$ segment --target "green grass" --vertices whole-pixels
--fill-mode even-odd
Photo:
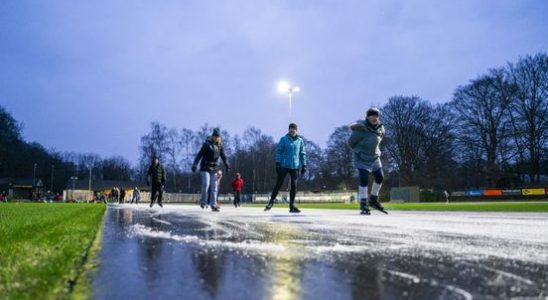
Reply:
[[[88,260],[91,247],[101,227],[105,209],[105,205],[85,204],[12,203],[14,204],[0,204],[0,299],[67,299],[72,297],[72,292],[77,283],[81,284],[80,276]],[[80,294],[79,298],[85,298],[86,294]],[[86,278],[82,276],[83,282]]]
[[[548,202],[467,202],[465,203],[419,203],[393,204],[387,203],[383,204],[387,210],[402,211],[465,211],[488,212],[548,212]],[[359,205],[356,203],[352,204],[334,203],[321,204],[311,203],[299,203],[298,208],[327,209],[359,209]],[[288,204],[277,204],[273,207],[281,207],[286,208]],[[262,207],[265,205],[263,204],[253,204],[249,206]]]

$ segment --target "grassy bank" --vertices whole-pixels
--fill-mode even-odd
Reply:
[[[468,202],[464,203],[418,203],[396,204],[383,204],[387,210],[402,211],[466,211],[489,212],[548,212],[548,202]],[[351,204],[335,203],[319,204],[311,203],[309,204],[301,203],[297,206],[301,208],[328,209],[359,209],[359,205],[357,203]],[[281,207],[286,208],[288,204],[277,204],[273,207]],[[254,204],[250,206],[260,207],[264,207],[264,204]]]
[[[0,204],[0,299],[65,299],[69,298],[89,257],[90,249],[100,228],[105,209],[105,205],[89,204],[56,204],[34,203],[14,203],[10,204]]]

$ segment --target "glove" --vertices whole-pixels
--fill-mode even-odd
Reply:
[[[279,162],[276,162],[276,173],[280,173],[281,166]]]
[[[303,166],[301,170],[301,175],[304,175],[306,172],[306,166]]]
[[[150,181],[147,179],[146,183],[148,187],[149,185],[150,187]]]
[[[193,165],[192,168],[192,172],[195,173],[197,168],[196,165]]]

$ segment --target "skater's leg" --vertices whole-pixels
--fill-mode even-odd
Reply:
[[[207,202],[209,197],[209,193],[210,177],[208,172],[200,172],[201,178],[201,190],[200,205],[203,209],[207,204]]]
[[[158,183],[158,203],[162,208],[163,204],[163,188],[161,183]]]
[[[283,183],[289,169],[281,168],[278,174],[276,184],[271,194],[270,200],[269,203],[270,207],[273,204],[278,194],[281,187],[282,187]]]
[[[298,210],[295,206],[294,201],[295,203],[296,194],[297,190],[298,170],[294,169],[293,169],[289,171],[290,177],[290,203],[289,208],[290,206],[290,211],[295,212],[299,211]]]
[[[157,194],[156,184],[155,186],[154,182],[151,186],[151,197],[150,206],[151,208],[154,204],[156,200]]]
[[[379,169],[374,171],[373,174],[375,179],[372,186],[370,199],[369,200],[369,204],[376,209],[380,210],[382,212],[387,213],[384,208],[380,203],[378,200],[378,197],[380,189],[381,188],[384,177],[383,173],[382,168]]]
[[[370,214],[368,206],[367,198],[369,174],[369,171],[368,171],[364,169],[358,169],[359,175],[359,190],[358,194],[360,201],[360,208],[361,214]]]
[[[378,196],[379,194],[380,188],[381,188],[384,177],[384,175],[382,169],[379,169],[373,172],[374,180],[371,191],[371,195],[374,196]]]
[[[210,173],[210,185],[209,202],[211,207],[217,207],[217,197],[218,189],[217,185],[216,174],[214,173]]]

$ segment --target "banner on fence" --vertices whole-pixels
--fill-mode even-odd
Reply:
[[[541,188],[537,188],[535,189],[522,189],[522,194],[525,195],[545,195],[545,189]]]

